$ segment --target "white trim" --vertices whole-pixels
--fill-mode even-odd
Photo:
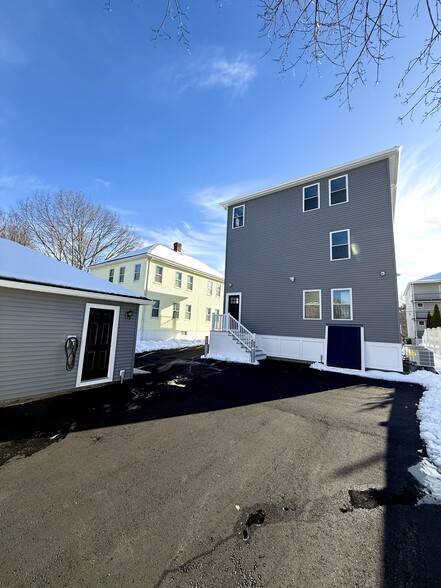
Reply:
[[[348,178],[348,174],[344,174],[342,175],[333,177],[328,180],[328,190],[329,206],[335,206],[349,202],[349,191]],[[346,200],[342,202],[340,202],[333,204],[331,202],[331,182],[338,179],[342,178],[346,178]]]
[[[320,182],[316,182],[314,183],[313,183],[303,187],[302,192],[302,211],[305,212],[311,212],[315,210],[319,210],[320,208],[321,203],[320,194]],[[309,209],[310,210],[305,210],[305,191],[308,187],[309,188],[315,186],[319,187],[318,188],[317,195],[318,200],[318,204],[317,208]]]
[[[118,331],[120,308],[119,306],[114,306],[98,304],[87,303],[85,311],[81,341],[78,368],[76,382],[76,387],[80,387],[112,382],[115,362],[117,337]],[[114,316],[113,321],[109,363],[107,377],[94,380],[81,380],[82,375],[86,342],[90,311],[91,308],[114,310]]]
[[[240,205],[233,207],[232,216],[232,229],[243,228],[245,224],[245,204],[240,204]],[[234,213],[235,209],[239,208],[242,207],[243,209],[243,217],[242,215],[243,220],[243,224],[240,226],[235,227],[234,224]]]
[[[329,238],[330,242],[330,261],[341,261],[349,259],[351,259],[351,240],[350,229],[340,229],[342,230],[331,231],[330,234]],[[347,242],[348,250],[348,257],[340,258],[333,259],[332,254],[333,245],[332,244],[332,235],[336,233],[340,233],[341,232],[347,232],[348,236],[348,244]]]
[[[333,321],[352,321],[353,319],[353,305],[352,288],[340,287],[342,288],[339,288],[331,289],[331,316]],[[333,295],[334,291],[343,291],[341,290],[346,290],[350,292],[350,303],[351,317],[348,319],[342,318],[344,319],[338,319],[334,317],[334,312]]]
[[[242,299],[242,292],[230,292],[226,293],[226,303],[225,305],[227,314],[229,312],[228,308],[229,306],[228,301],[229,303],[229,296],[238,296],[239,298],[239,314],[238,321],[241,322]]]
[[[321,293],[321,289],[306,289],[308,290],[303,290],[303,319],[306,320],[322,320],[322,304]],[[319,318],[306,317],[305,314],[305,293],[307,292],[319,292]]]
[[[143,305],[151,305],[152,301],[148,299],[125,296],[119,295],[115,295],[98,292],[59,287],[40,284],[36,284],[24,282],[20,282],[11,280],[0,279],[0,287],[4,287],[9,288],[29,291],[77,297],[81,298],[96,299],[121,303],[127,303]]]

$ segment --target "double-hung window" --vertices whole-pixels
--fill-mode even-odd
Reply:
[[[155,271],[155,277],[154,279],[155,283],[162,284],[163,276],[163,267],[159,266],[156,266]]]
[[[123,265],[119,270],[119,283],[123,283],[124,282],[125,272],[125,268]]]
[[[207,284],[207,295],[210,296],[212,295],[213,289],[213,283],[212,281],[208,281]]]
[[[320,188],[318,183],[312,185],[304,187],[303,190],[303,213],[311,210],[320,209]]]
[[[186,305],[185,308],[185,319],[187,320],[191,320],[191,309],[192,309],[191,305]]]
[[[140,279],[141,268],[141,264],[135,264],[134,271],[134,276],[133,280],[135,281],[139,281]]]
[[[205,319],[208,323],[210,321],[211,317],[211,308],[206,308],[206,314]]]
[[[303,292],[303,318],[311,320],[321,320],[321,290],[307,290]]]
[[[232,227],[233,228],[239,228],[244,226],[245,205],[241,205],[233,208]]]
[[[352,301],[352,291],[351,287],[346,289],[331,289],[332,299],[332,320],[352,320],[353,316]]]
[[[189,291],[192,291],[193,289],[194,276],[188,275],[187,278],[187,288],[185,288]]]
[[[344,230],[331,232],[330,235],[330,257],[331,261],[349,259],[351,255],[350,250],[350,232],[349,228]]]
[[[152,306],[151,315],[154,319],[155,318],[159,317],[160,303],[160,301],[158,300],[154,300],[154,304]]]
[[[215,295],[216,297],[220,297],[221,295],[221,284],[216,284]]]
[[[329,202],[330,206],[348,202],[348,177],[349,176],[345,175],[329,180]]]
[[[172,318],[176,320],[179,319],[180,304],[178,303],[173,303],[173,311]]]
[[[114,269],[110,269],[109,272],[109,279],[108,277],[109,282],[113,282],[114,280]]]
[[[181,288],[182,284],[182,272],[176,272],[175,275],[175,287],[177,288]]]

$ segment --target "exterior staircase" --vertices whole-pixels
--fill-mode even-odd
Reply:
[[[213,314],[212,330],[225,333],[250,357],[250,363],[254,363],[265,360],[267,356],[264,351],[255,344],[255,334],[251,332],[231,315],[228,313],[224,314]]]

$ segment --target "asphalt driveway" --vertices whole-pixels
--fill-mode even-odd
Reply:
[[[438,506],[415,506],[415,490],[407,478],[407,468],[417,462],[422,454],[415,415],[421,387],[313,371],[301,364],[266,361],[260,366],[241,366],[200,360],[201,348],[183,351],[149,353],[137,358],[138,366],[152,371],[132,382],[0,410],[0,587],[120,586],[207,588],[264,588],[362,586],[441,587],[441,513]]]

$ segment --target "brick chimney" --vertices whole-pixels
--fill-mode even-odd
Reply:
[[[173,245],[173,250],[176,252],[181,253],[182,251],[182,244],[178,242],[175,242]]]

